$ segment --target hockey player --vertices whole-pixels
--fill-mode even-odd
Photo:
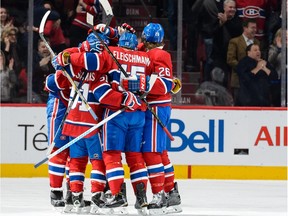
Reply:
[[[121,151],[125,152],[126,161],[130,171],[130,177],[136,198],[135,208],[140,212],[144,211],[148,204],[147,202],[146,191],[148,178],[147,171],[141,150],[141,145],[145,115],[142,109],[132,112],[126,112],[109,121],[103,129],[104,152],[103,154],[107,155],[107,159],[104,157],[105,164],[110,166],[111,172],[110,174],[107,165],[106,165],[107,171],[111,176],[107,176],[111,191],[113,189],[112,193],[116,194],[114,204],[108,204],[111,206],[117,206],[121,199],[118,194],[120,186],[124,181],[124,178],[112,170],[118,167],[118,169],[122,169],[121,159],[120,155]],[[109,48],[129,77],[125,77],[122,74],[122,81],[120,81],[125,89],[137,94],[142,93],[146,90],[146,80],[145,73],[152,70],[152,65],[146,53],[135,51],[138,44],[137,36],[129,31],[123,31],[119,39],[119,46],[109,47]],[[115,158],[118,158],[117,166],[116,167]],[[110,110],[107,110],[108,113],[114,113]],[[113,158],[113,155],[117,155],[118,156]],[[117,138],[116,140],[115,134],[117,134]]]
[[[62,134],[62,130],[58,131],[60,125],[66,111],[69,99],[70,85],[68,81],[65,76],[58,73],[47,75],[45,86],[45,90],[49,92],[46,111],[47,115],[48,135],[48,142],[50,146],[54,141],[55,145],[51,151],[52,153],[64,145],[69,141],[68,137]],[[50,193],[51,203],[54,207],[63,207],[65,204],[63,196],[63,190],[62,185],[66,166],[66,178],[67,190],[66,199],[69,199],[70,195],[69,178],[69,166],[68,161],[69,151],[68,149],[63,151],[59,154],[49,160],[48,165],[49,180],[51,189]],[[59,89],[57,86],[60,81],[62,84],[63,88]]]
[[[64,114],[67,115],[66,110],[68,104],[69,97],[71,89],[71,84],[61,70],[63,68],[55,63],[55,58],[52,63],[56,71],[55,75],[54,73],[47,76],[45,86],[45,90],[49,92],[49,96],[47,104],[48,137],[49,144],[53,142],[54,146],[51,152],[52,153],[64,145],[69,141],[69,137],[64,135],[62,132]],[[51,198],[51,203],[53,206],[60,207],[65,206],[65,203],[72,203],[72,195],[70,190],[69,177],[69,158],[68,156],[70,151],[66,149],[49,160],[49,173],[51,192],[50,194]],[[62,185],[63,178],[65,171],[65,162],[66,164],[67,194],[64,202],[63,198],[63,194]],[[72,48],[73,52],[79,52],[84,51],[88,48],[84,46],[87,43],[83,43],[81,47],[77,48]],[[94,43],[94,46],[90,48],[94,51],[100,51],[101,47],[100,43]],[[64,211],[71,208],[66,206]],[[86,204],[90,202],[85,200]],[[83,84],[79,84],[78,87],[79,87]]]
[[[119,71],[117,71],[117,67],[107,52],[104,52],[100,54],[88,52],[78,53],[80,52],[72,53],[68,53],[66,50],[62,53],[58,54],[57,60],[60,65],[64,66],[68,64],[73,68],[76,67],[80,67],[93,72],[90,73],[90,81],[86,84],[90,84],[85,88],[88,95],[89,94],[88,98],[94,101],[94,104],[98,102],[94,100],[96,99],[104,106],[112,107],[112,110],[119,109],[124,106],[131,110],[136,110],[140,105],[137,98],[133,93],[129,92],[120,92],[113,90],[108,82],[108,76],[113,77],[115,73],[119,75]],[[71,149],[70,148],[71,154],[70,173],[70,182],[72,193],[72,195],[74,190],[72,184],[72,180],[73,172],[72,167],[73,158]],[[107,171],[107,177],[109,181],[109,173],[108,175],[109,166],[105,163]],[[126,195],[125,199],[120,201],[123,201],[122,206],[127,205]],[[73,76],[77,76],[74,69],[70,71]],[[111,187],[109,183],[110,188],[113,194],[115,187]],[[103,156],[104,162],[106,157],[103,152]],[[122,186],[123,188],[123,184],[120,184],[120,191]],[[115,207],[113,206],[109,206],[110,202],[106,207]],[[92,44],[86,44],[87,47]],[[65,125],[63,130],[65,133]],[[108,157],[108,161],[112,159]],[[119,190],[117,194],[121,194]],[[120,158],[121,156],[121,150],[120,152]],[[75,193],[75,198],[77,195]],[[93,203],[93,196],[92,201]],[[105,147],[105,141],[104,144]]]
[[[91,181],[91,191],[92,195],[91,200],[92,201],[91,210],[94,214],[97,210],[104,202],[101,198],[106,184],[105,171],[105,166],[102,159],[102,154],[101,143],[98,131],[93,132],[70,147],[70,186],[72,193],[72,199],[67,202],[64,211],[68,212],[71,211],[75,211],[79,213],[88,210],[84,209],[85,203],[83,198],[84,182],[86,166],[89,158],[92,165],[92,169],[90,177]],[[68,114],[63,129],[63,134],[69,135],[70,139],[73,139],[99,122],[95,120],[84,106],[78,96],[76,97],[71,109]],[[85,77],[81,88],[83,96],[85,97],[89,105],[94,111],[96,115],[101,117],[102,113],[101,108],[97,104],[93,96],[89,91],[89,84],[98,79],[101,75],[99,74],[86,72],[80,67],[73,65],[65,67],[65,68],[76,82],[81,82],[81,77]],[[84,41],[79,49],[71,48],[64,51],[66,53],[72,53],[74,52],[79,53],[88,49],[90,51],[97,52],[101,51],[101,43],[96,41],[89,43],[90,39],[88,35],[87,41]],[[65,54],[61,53],[53,60],[55,65],[66,66],[61,61]],[[70,97],[74,96],[75,92],[72,89]],[[60,55],[62,59],[58,59]]]
[[[152,188],[153,198],[148,207],[150,214],[164,214],[167,212],[179,212],[183,210],[180,207],[181,201],[177,184],[174,180],[174,169],[169,159],[166,147],[167,137],[164,131],[157,122],[157,121],[149,110],[147,110],[145,118],[144,135],[143,133],[144,140],[142,148],[143,154],[148,170],[149,180]],[[147,96],[147,101],[156,114],[161,117],[161,119],[165,126],[169,124],[171,112],[171,91],[176,92],[180,84],[178,79],[173,80],[173,76],[171,56],[168,52],[163,50],[163,45],[164,31],[161,25],[157,23],[149,23],[143,30],[141,38],[148,55],[154,67],[153,71],[158,73],[157,80]]]

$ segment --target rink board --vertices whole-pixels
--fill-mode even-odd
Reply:
[[[183,179],[256,179],[287,180],[287,147],[288,139],[287,116],[287,108],[237,108],[215,107],[173,107],[171,122],[168,126],[175,140],[167,142],[170,158],[174,165],[176,178]],[[45,158],[47,143],[46,111],[43,105],[35,106],[23,105],[16,106],[4,105],[0,106],[1,118],[1,177],[47,177],[47,163],[35,169],[33,165]],[[125,177],[129,178],[129,172],[125,164]],[[91,166],[89,165],[86,174],[88,178]]]

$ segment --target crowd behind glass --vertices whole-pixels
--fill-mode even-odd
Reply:
[[[214,1],[210,0],[197,0],[191,1],[183,0],[183,17],[184,39],[187,43],[183,48],[186,52],[184,59],[184,72],[192,72],[199,67],[201,59],[204,63],[201,82],[196,94],[200,95],[209,93],[210,105],[234,106],[272,106],[277,107],[281,106],[281,49],[282,45],[281,38],[282,34],[281,27],[281,1],[265,1],[266,7],[261,16],[266,16],[266,26],[261,25],[258,20],[242,19],[241,11],[237,9],[237,1],[229,0]],[[85,38],[87,30],[79,28],[73,20],[83,4],[83,0],[75,1],[52,1],[35,0],[34,4],[33,13],[34,24],[32,29],[28,27],[28,5],[13,6],[3,3],[0,9],[1,27],[1,52],[0,57],[1,103],[27,103],[27,80],[28,52],[33,52],[32,65],[32,103],[46,103],[47,94],[44,90],[44,83],[47,75],[55,72],[51,64],[52,55],[38,35],[40,22],[45,11],[52,10],[51,17],[46,24],[44,33],[55,54],[68,47],[75,46]],[[237,98],[242,97],[245,91],[254,91],[249,86],[244,90],[238,85],[245,85],[241,71],[248,69],[237,67],[239,61],[239,49],[241,37],[248,40],[241,54],[257,61],[264,60],[258,67],[260,73],[255,73],[255,77],[260,76],[264,63],[269,69],[269,74],[275,72],[277,76],[269,81],[269,104],[250,104],[240,103]],[[153,1],[158,7],[157,16],[168,18],[168,30],[165,36],[170,43],[171,52],[176,50],[176,25],[177,1],[170,0],[166,1]],[[33,30],[33,50],[28,50],[28,29]],[[251,44],[258,44],[261,56],[255,57],[253,53],[254,49],[247,48]],[[252,61],[251,71],[258,65]],[[259,81],[257,88],[262,88],[263,84]],[[21,10],[23,6],[27,8],[27,11]],[[202,53],[205,58],[198,58]]]

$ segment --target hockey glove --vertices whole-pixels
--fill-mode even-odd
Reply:
[[[52,66],[54,67],[55,71],[60,70],[64,69],[63,68],[58,62],[57,60],[57,56],[54,56],[51,61]]]
[[[139,75],[130,76],[127,78],[123,78],[122,81],[122,86],[126,91],[130,91],[134,93],[137,93],[146,91],[147,87],[147,82],[146,78],[144,74]]]
[[[102,43],[99,41],[89,41],[85,40],[87,41],[82,42],[80,49],[81,52],[85,51],[86,52],[95,52],[99,53],[103,51],[104,48],[103,47]]]
[[[128,92],[123,92],[123,99],[121,105],[122,105],[126,107],[130,110],[133,111],[139,108],[140,106],[141,108],[141,103],[139,99],[138,99],[136,95],[135,96],[132,92],[126,91]]]
[[[174,77],[173,80],[174,85],[172,89],[171,88],[171,92],[174,94],[177,94],[181,89],[182,88],[182,84],[180,79],[176,77]]]
[[[131,32],[129,33],[135,34],[136,32],[134,28],[128,24],[127,23],[123,23],[121,26],[122,29],[126,30],[126,32]]]
[[[67,52],[63,51],[65,52],[61,52],[56,56],[56,60],[55,60],[57,63],[58,64],[62,67],[66,66],[66,65],[70,64],[70,54],[71,53]]]
[[[113,28],[109,26],[107,26],[104,24],[99,24],[95,26],[94,25],[94,30],[98,31],[102,33],[108,37],[110,39],[114,39],[112,38],[118,37],[118,30]]]

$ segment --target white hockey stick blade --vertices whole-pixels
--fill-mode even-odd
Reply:
[[[51,11],[49,9],[44,15],[41,21],[39,29],[39,34],[42,34],[44,31],[45,24],[48,17]]]
[[[110,16],[108,15],[113,16],[114,16],[111,6],[108,0],[99,0],[99,1],[102,6],[102,7],[104,10],[106,14],[106,16]]]
[[[91,14],[87,12],[86,15],[86,22],[93,27],[94,25],[94,16]]]

